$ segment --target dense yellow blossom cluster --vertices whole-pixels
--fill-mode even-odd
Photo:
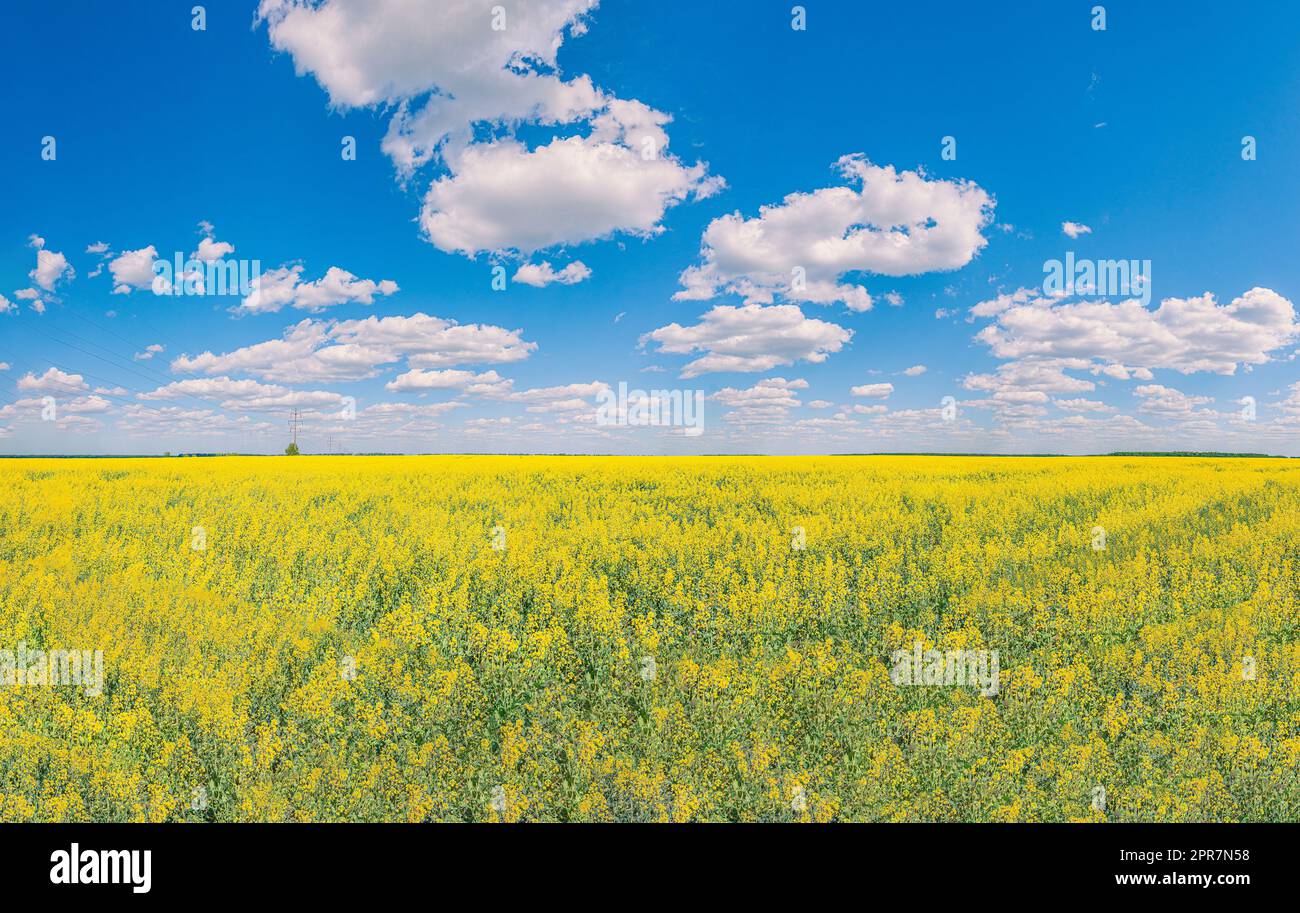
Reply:
[[[102,651],[103,688],[22,678],[17,658],[0,670],[0,821],[439,820],[884,820],[1283,820],[1300,818],[1300,465],[1281,460],[850,457],[791,458],[306,457],[142,460],[0,460],[0,650]],[[928,651],[998,651],[997,693],[970,687],[895,683],[893,656]]]

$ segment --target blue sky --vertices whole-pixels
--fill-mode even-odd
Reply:
[[[48,4],[18,1],[0,13],[3,219],[0,252],[0,453],[279,452],[291,410],[300,409],[304,451],[653,453],[947,451],[1088,453],[1117,449],[1259,450],[1300,456],[1296,241],[1300,9],[1288,4],[1105,3],[1105,30],[1094,29],[1093,3],[805,3],[806,29],[792,29],[792,3],[645,4],[587,0],[325,3],[206,4],[205,29],[193,29],[192,3]],[[152,259],[203,252],[261,267],[263,289],[251,295],[154,295]],[[1055,298],[1044,291],[1044,262],[1070,251],[1079,259],[1150,262],[1146,297],[1081,286]],[[649,427],[599,406],[618,385],[704,396],[702,429],[663,409]],[[342,137],[355,138],[356,160],[342,157]]]

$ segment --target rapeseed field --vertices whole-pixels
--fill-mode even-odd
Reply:
[[[1300,818],[1300,463],[1265,459],[877,457],[306,457],[0,460],[0,821],[1279,821]]]

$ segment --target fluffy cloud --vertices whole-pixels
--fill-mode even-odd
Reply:
[[[207,262],[219,261],[235,251],[234,245],[229,243],[215,240],[214,227],[211,223],[205,221],[198,224],[204,236],[200,241],[197,250],[191,255],[192,259]]]
[[[465,403],[453,401],[423,404],[405,403],[380,403],[369,406],[360,412],[357,417],[394,415],[407,416],[421,416],[425,417],[441,415],[454,409],[467,407]]]
[[[1070,399],[1054,399],[1053,404],[1059,409],[1069,412],[1096,412],[1100,413],[1115,412],[1115,408],[1100,401],[1083,398],[1072,398]]]
[[[919,376],[927,372],[927,366],[918,364],[905,369],[902,373],[904,376],[911,377]]]
[[[99,241],[91,244],[86,247],[85,252],[99,256],[100,260],[92,271],[87,274],[91,278],[98,277],[103,271],[108,260],[112,258],[113,254],[107,242]]]
[[[58,401],[57,415],[62,416],[92,414],[101,414],[111,410],[112,404],[99,396],[82,396]],[[5,420],[24,419],[34,420],[43,414],[46,404],[44,398],[23,398],[0,407],[0,418]]]
[[[506,399],[513,402],[532,403],[546,403],[575,398],[589,398],[609,389],[609,385],[599,381],[585,382],[541,388],[534,388],[509,394]]]
[[[1024,303],[1011,303],[996,314],[996,321],[976,335],[1000,360],[1033,357],[1071,358],[1146,369],[1171,369],[1183,373],[1210,372],[1227,375],[1235,373],[1239,366],[1263,364],[1269,360],[1269,354],[1300,336],[1293,303],[1270,289],[1254,288],[1226,305],[1219,305],[1210,293],[1189,299],[1167,298],[1153,311],[1134,299],[1112,304],[1101,300],[1058,304],[1034,297]]]
[[[247,346],[219,355],[206,351],[196,356],[182,355],[171,362],[171,370],[176,373],[198,373],[211,375],[241,373],[267,380],[294,383],[334,380],[356,380],[375,376],[377,367],[397,360],[399,356],[390,349],[358,346],[330,346],[330,324],[307,319],[285,329],[283,337]]]
[[[340,323],[330,331],[331,338],[341,344],[386,347],[401,355],[405,355],[411,367],[431,368],[478,364],[505,364],[524,360],[537,348],[537,344],[523,340],[520,329],[511,330],[483,324],[458,324],[454,321],[418,313],[410,316],[374,317]]]
[[[706,180],[704,165],[686,168],[670,157],[660,155],[648,161],[637,151],[619,144],[593,142],[588,138],[568,137],[530,151],[523,144],[509,139],[469,146],[452,163],[453,173],[434,182],[425,198],[420,223],[432,243],[440,249],[474,256],[480,252],[516,250],[524,254],[566,243],[578,243],[607,237],[618,231],[649,237],[662,231],[661,221],[666,209],[692,196],[703,197],[715,192],[717,183]]]
[[[599,381],[581,382],[512,392],[513,381],[501,379],[498,383],[478,383],[465,386],[465,394],[486,397],[525,405],[525,412],[537,414],[561,414],[579,412],[594,414],[592,398],[602,392],[610,389],[608,384]],[[565,423],[569,419],[559,419]]]
[[[1030,289],[1021,287],[1012,293],[1003,293],[992,299],[981,301],[968,310],[972,318],[985,318],[994,317],[1004,312],[1014,306],[1046,301],[1050,304],[1052,300],[1040,289]],[[949,312],[945,311],[943,315],[947,316]]]
[[[1133,394],[1143,400],[1138,411],[1170,416],[1190,416],[1197,407],[1213,402],[1213,397],[1190,396],[1180,391],[1162,385],[1154,384],[1140,386],[1134,389]]]
[[[1293,414],[1300,413],[1300,381],[1292,383],[1287,389],[1291,392],[1289,396],[1277,403],[1278,407],[1284,411]]]
[[[1066,369],[1080,370],[1089,367],[1090,362],[1084,358],[1061,359],[1027,358],[1022,360],[999,365],[994,374],[970,374],[963,381],[964,387],[969,390],[996,394],[1024,390],[1039,391],[1045,393],[1077,393],[1093,391],[1097,386],[1094,382],[1070,376],[1065,373]]]
[[[658,234],[665,209],[691,196],[704,197],[719,187],[701,162],[689,167],[670,154],[664,126],[671,118],[635,100],[619,99],[598,90],[586,75],[566,80],[558,71],[557,53],[565,38],[586,31],[586,16],[598,0],[524,0],[503,6],[492,0],[458,0],[440,5],[435,20],[423,0],[262,0],[257,17],[267,24],[271,45],[292,55],[298,73],[314,75],[336,108],[383,106],[394,112],[382,147],[405,179],[437,157],[449,171],[429,188],[419,220],[428,240],[440,249],[473,255],[482,251],[528,251],[605,237],[617,232]],[[511,130],[524,124],[585,126],[587,134],[556,137],[531,149],[509,135],[474,143],[474,127],[483,123]]]
[[[302,265],[293,265],[264,272],[253,280],[251,292],[235,310],[239,313],[274,313],[287,306],[311,312],[318,312],[328,307],[348,303],[372,304],[376,295],[391,295],[400,290],[393,280],[359,279],[348,271],[333,266],[328,269],[323,277],[311,282],[301,281]]]
[[[112,410],[112,404],[107,400],[97,395],[89,395],[80,397],[61,403],[59,407],[60,412],[77,414],[104,413]]]
[[[590,277],[592,273],[590,269],[580,261],[574,261],[558,271],[554,270],[549,262],[544,261],[540,264],[524,263],[515,273],[513,281],[536,287],[544,287],[553,283],[572,285],[583,281]]]
[[[844,412],[834,414],[831,418],[815,418],[799,420],[793,424],[792,430],[802,441],[813,435],[827,435],[827,440],[845,440],[845,433],[859,431],[861,427],[858,422]]]
[[[741,408],[758,408],[763,409],[776,407],[787,408],[797,407],[800,403],[796,391],[807,389],[809,385],[805,379],[788,380],[781,377],[763,379],[748,389],[724,388],[713,394],[710,398],[726,405]]]
[[[1100,419],[1075,414],[1063,418],[1031,419],[1020,422],[1018,426],[1023,432],[1089,442],[1093,451],[1105,450],[1121,442],[1134,449],[1158,449],[1161,439],[1167,444],[1168,439],[1137,436],[1150,433],[1152,428],[1130,415],[1115,414]],[[1098,441],[1112,442],[1104,446],[1097,445]]]
[[[375,317],[338,323],[308,319],[286,328],[282,338],[265,341],[218,355],[208,351],[196,356],[182,355],[170,364],[176,373],[226,374],[242,373],[265,380],[292,383],[319,381],[359,380],[376,376],[379,368],[406,359],[410,368],[437,368],[474,364],[505,364],[526,359],[537,346],[521,338],[522,331],[484,325],[462,324],[417,312],[412,316]]]
[[[1126,381],[1131,379],[1146,380],[1151,380],[1153,376],[1149,368],[1131,367],[1120,364],[1093,364],[1089,369],[1093,375],[1101,375],[1118,380]]]
[[[467,430],[488,430],[513,425],[513,419],[507,416],[496,418],[479,418],[467,420],[464,424]]]
[[[1048,358],[1030,356],[1000,365],[993,374],[970,374],[963,381],[967,389],[992,394],[988,399],[967,401],[961,404],[967,407],[993,409],[1001,420],[1023,432],[1056,434],[1072,428],[1083,429],[1086,425],[1036,420],[1048,412],[1043,407],[1050,404],[1067,413],[1113,414],[1118,410],[1102,401],[1080,397],[1062,397],[1058,395],[1093,391],[1097,386],[1096,382],[1071,375],[1066,371],[1076,371],[1123,380],[1152,378],[1147,369],[1097,363],[1087,358]],[[1132,392],[1142,400],[1138,411],[1167,416],[1192,416],[1196,407],[1211,402],[1213,398],[1188,396],[1168,387],[1151,384],[1138,387]],[[1149,430],[1144,424],[1134,423],[1129,430]],[[1113,430],[1122,426],[1113,422],[1102,427]]]
[[[676,354],[706,353],[686,365],[680,376],[687,379],[713,372],[760,372],[802,360],[820,364],[852,338],[852,331],[829,322],[807,318],[796,305],[765,306],[750,304],[739,307],[716,306],[702,316],[700,323],[686,328],[674,322],[642,336],[642,344],[651,341],[659,343],[659,351]]]
[[[855,386],[851,388],[852,395],[861,397],[876,398],[886,398],[891,395],[894,389],[892,383],[877,383]]]
[[[734,409],[725,416],[726,421],[744,423],[777,423],[788,420],[790,411],[801,404],[796,391],[808,389],[808,382],[802,379],[788,380],[782,377],[763,379],[748,389],[726,387],[713,394],[710,398]]]
[[[453,369],[431,370],[415,369],[401,375],[385,385],[386,390],[399,391],[441,389],[452,389],[463,390],[467,388],[483,389],[485,387],[497,388],[506,382],[494,370],[477,374],[471,371]]]
[[[993,395],[996,403],[1015,406],[1032,404],[1036,405],[1048,402],[1050,397],[1046,392],[1039,390],[999,390]]]
[[[585,412],[592,409],[594,404],[584,399],[575,397],[570,399],[556,400],[534,404],[526,407],[525,412],[537,414],[564,413]]]
[[[84,416],[109,412],[113,407],[109,401],[95,395],[58,399],[56,426],[59,430],[91,431],[100,429],[100,422]],[[0,420],[44,420],[45,401],[43,397],[21,398],[0,408]],[[51,391],[67,395],[67,391]]]
[[[32,234],[29,245],[37,250],[37,266],[27,274],[36,286],[47,292],[52,292],[59,281],[73,279],[76,273],[69,264],[64,254],[45,249],[45,239]]]
[[[264,433],[284,429],[281,423],[255,419],[249,415],[227,416],[213,409],[187,408],[172,406],[147,406],[128,404],[123,409],[117,427],[126,434],[157,439],[161,437],[194,436],[217,438],[230,434]]]
[[[28,288],[17,290],[14,294],[17,299],[30,302],[29,307],[37,313],[44,313],[46,308],[41,296],[41,292],[34,288]]]
[[[310,73],[328,93],[337,109],[404,103],[430,96],[417,110],[404,104],[390,134],[387,152],[408,165],[422,164],[448,135],[465,133],[476,121],[505,122],[533,119],[548,123],[568,122],[600,105],[601,99],[586,77],[567,83],[553,72],[564,35],[585,32],[583,17],[598,0],[525,0],[509,4],[504,20],[493,15],[494,0],[458,0],[441,4],[434,19],[425,0],[261,0],[257,18],[267,23],[271,45],[292,55],[298,74]]]
[[[1082,235],[1092,233],[1092,229],[1087,225],[1070,221],[1062,222],[1062,233],[1074,240]]]
[[[66,394],[90,390],[82,375],[66,373],[55,367],[50,367],[45,373],[38,377],[29,372],[17,381],[17,389],[21,392],[52,394]]]
[[[788,300],[824,303],[842,302],[852,310],[870,309],[872,298],[863,287],[839,282],[846,273],[861,272],[897,276],[956,269],[966,265],[987,243],[981,231],[991,219],[993,201],[987,193],[972,182],[929,179],[924,174],[873,165],[861,155],[847,155],[835,164],[848,185],[789,195],[779,204],[761,207],[758,217],[746,219],[739,212],[714,220],[703,233],[701,252],[703,263],[689,268],[681,275],[682,290],[674,297],[687,300],[706,300],[725,292],[743,295],[747,303],[771,303],[778,294]]]
[[[151,360],[155,355],[163,352],[165,347],[160,344],[152,344],[146,347],[144,351],[133,354],[133,360],[140,361]]]
[[[108,267],[112,277],[114,294],[128,294],[134,290],[153,289],[155,276],[154,263],[158,258],[157,251],[153,244],[137,250],[126,251],[109,261]]]
[[[138,394],[138,399],[148,401],[193,398],[220,400],[222,408],[234,411],[268,411],[291,407],[307,408],[332,406],[339,407],[343,405],[343,397],[336,393],[321,391],[296,391],[281,386],[263,384],[247,379],[235,380],[225,376],[183,380],[160,387],[150,392]]]

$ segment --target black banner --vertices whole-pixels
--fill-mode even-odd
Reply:
[[[680,896],[681,888],[733,898],[824,892],[853,884],[856,891],[907,889],[939,900],[986,891],[1000,898],[1050,889],[1053,897],[1138,894],[1153,898],[1196,891],[1230,902],[1261,886],[1276,891],[1293,880],[1293,867],[1283,862],[1297,833],[1293,825],[729,825],[691,826],[617,825],[302,825],[11,825],[0,829],[0,874],[8,893],[118,897],[125,900],[282,898],[297,901],[364,901],[394,890],[465,889],[498,898],[578,893],[589,898],[646,895]]]

